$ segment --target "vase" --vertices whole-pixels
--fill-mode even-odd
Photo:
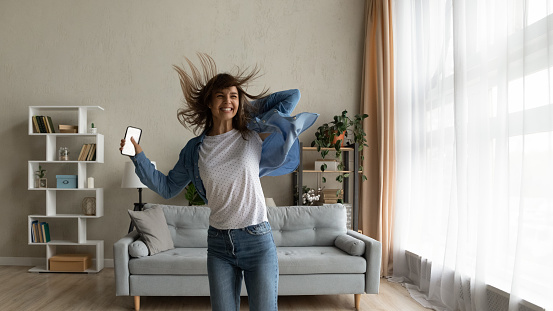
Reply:
[[[96,198],[94,197],[85,197],[83,200],[81,205],[83,214],[87,215],[88,216],[94,216],[96,213]]]

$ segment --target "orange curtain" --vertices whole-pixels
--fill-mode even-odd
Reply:
[[[391,0],[366,0],[366,21],[361,104],[361,112],[369,115],[363,125],[367,134],[368,146],[364,148],[364,159],[362,164],[368,180],[360,184],[359,228],[366,234],[382,242],[382,261],[381,276],[392,276],[392,240],[394,205],[395,165],[394,124],[394,87],[392,18],[391,13],[392,7]]]

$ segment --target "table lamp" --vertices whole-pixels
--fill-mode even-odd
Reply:
[[[147,186],[142,183],[138,177],[135,172],[135,167],[132,162],[128,161],[125,165],[122,179],[121,188],[137,188],[139,195],[139,202],[134,204],[134,211],[141,211],[145,203],[142,202],[142,188],[147,188]],[[131,221],[131,224],[129,228],[129,232],[133,230],[133,225]],[[156,163],[152,161],[152,163],[156,168]]]
[[[273,198],[265,198],[266,206],[269,207],[276,207],[276,204]]]

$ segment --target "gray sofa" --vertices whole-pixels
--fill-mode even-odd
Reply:
[[[307,295],[354,294],[355,306],[358,310],[361,294],[378,294],[380,278],[381,243],[371,238],[346,228],[346,211],[344,206],[340,204],[319,206],[302,206],[268,207],[268,216],[277,249],[279,266],[279,295]],[[149,256],[134,258],[129,255],[129,249],[140,236],[135,230],[114,244],[114,262],[116,285],[116,295],[121,296],[134,296],[136,310],[140,309],[140,296],[209,296],[209,287],[207,273],[207,236],[209,208],[194,206],[178,206],[147,204],[144,209],[162,206],[175,248]],[[241,295],[247,295],[244,283]]]

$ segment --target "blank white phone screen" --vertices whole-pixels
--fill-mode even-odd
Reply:
[[[125,137],[125,144],[123,148],[122,153],[124,155],[135,156],[135,149],[130,139],[132,137],[134,138],[135,142],[139,143],[142,130],[138,128],[128,126]]]

